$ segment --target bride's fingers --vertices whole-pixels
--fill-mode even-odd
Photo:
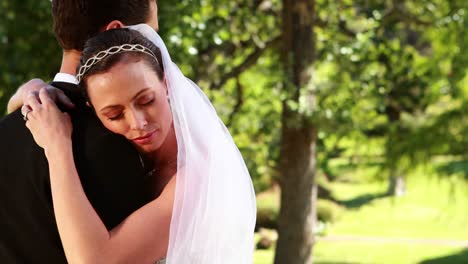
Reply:
[[[56,88],[55,88],[56,90],[57,102],[59,102],[66,106],[66,107],[70,108],[74,108],[75,106],[73,102],[71,101],[69,97],[67,97],[63,91]]]
[[[23,105],[21,108],[21,113],[24,117],[28,112],[32,111],[32,110],[29,105]]]
[[[26,100],[25,104],[30,106],[29,107],[33,110],[31,111],[37,111],[41,106],[41,104],[34,94],[29,94],[26,99]]]
[[[55,106],[55,104],[54,102],[49,95],[46,89],[42,88],[39,92],[39,98],[43,105],[50,105]]]
[[[25,125],[31,132],[31,127],[30,122],[28,119],[25,124]]]
[[[25,115],[25,118],[24,118],[26,122],[26,126],[27,125],[29,124],[31,127],[31,122],[29,121],[36,120],[36,117],[37,111],[35,112],[32,110],[28,110]],[[28,128],[32,129],[29,127],[28,127]]]

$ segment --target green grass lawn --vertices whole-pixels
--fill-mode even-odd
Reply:
[[[355,208],[345,210],[336,223],[329,227],[328,235],[337,234],[394,237],[429,238],[454,239],[468,239],[468,185],[461,180],[453,180],[425,179],[420,177],[407,180],[407,195],[400,197],[390,197],[370,199],[373,195],[377,196],[385,191],[386,184],[373,183],[347,184],[337,183],[333,185],[334,196],[341,200],[349,200],[364,196],[370,200]]]
[[[385,197],[381,195],[387,188],[386,182],[376,182],[362,181],[342,183],[338,182],[330,184],[330,188],[337,199],[344,201],[347,206],[343,206],[335,223],[327,225],[325,235],[330,236],[345,236],[449,240],[468,240],[468,183],[461,178],[447,178],[443,180],[425,175],[424,172],[418,172],[407,180],[407,195],[400,197]],[[382,243],[363,241],[318,241],[314,249],[314,263],[422,263],[427,264],[468,263],[468,249],[450,245],[441,245],[412,243],[390,242]],[[270,250],[256,250],[254,264],[269,264],[273,262],[274,251]],[[270,192],[259,196],[258,207],[276,205],[278,192]]]
[[[425,260],[435,259],[444,256],[450,255],[450,256],[459,254],[462,250],[458,248],[421,245],[382,244],[358,243],[317,243],[314,254],[314,263],[370,263],[393,264],[420,263]],[[460,258],[456,259],[461,262],[436,262],[440,264],[447,263],[468,263],[468,254],[464,253],[464,262]]]
[[[349,264],[353,263],[366,264],[376,263],[387,264],[404,264],[408,263],[435,264],[466,264],[468,260],[468,250],[458,249],[460,248],[421,245],[376,244],[346,243],[334,243],[318,242],[314,249],[314,264]],[[274,255],[274,250],[256,250],[253,264],[269,264],[273,263]]]

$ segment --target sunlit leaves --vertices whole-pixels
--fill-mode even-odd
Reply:
[[[28,0],[21,1],[5,0],[0,2],[0,9],[2,14],[0,18],[0,89],[2,92],[0,95],[0,113],[4,113],[7,100],[20,84],[34,77],[39,77],[49,81],[52,78],[54,73],[58,70],[60,65],[61,53],[56,41],[52,33],[51,3],[47,0],[36,1]]]

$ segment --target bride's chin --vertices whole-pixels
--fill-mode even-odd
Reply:
[[[153,145],[145,145],[143,146],[139,145],[135,145],[136,149],[137,148],[139,152],[144,154],[153,153],[157,148]]]

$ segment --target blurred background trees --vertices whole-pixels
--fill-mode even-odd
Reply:
[[[285,256],[296,256],[300,246],[312,249],[310,236],[319,229],[309,218],[316,207],[314,185],[318,185],[318,196],[336,202],[341,199],[334,197],[333,189],[344,181],[354,181],[354,175],[360,175],[362,166],[372,166],[372,173],[366,173],[365,181],[386,182],[385,195],[403,195],[410,187],[405,183],[422,167],[429,167],[442,179],[448,179],[455,175],[468,179],[468,72],[468,31],[467,2],[463,0],[354,0],[309,0],[305,1],[275,0],[214,0],[194,1],[182,0],[177,2],[159,1],[160,33],[165,40],[173,58],[185,74],[200,85],[208,95],[232,134],[247,163],[257,192],[266,191],[279,184],[282,189],[281,212],[269,212],[268,219],[273,213],[273,226],[280,228],[277,252],[284,250],[284,257],[277,256],[276,263],[284,263]],[[51,31],[50,0],[0,0],[0,112],[5,113],[7,100],[21,83],[33,77],[50,80],[59,67],[61,53]],[[286,263],[305,263],[312,252],[305,252],[303,258]],[[352,177],[342,171],[343,167],[350,169]],[[295,238],[303,242],[291,243]],[[422,173],[423,178],[431,173]]]

